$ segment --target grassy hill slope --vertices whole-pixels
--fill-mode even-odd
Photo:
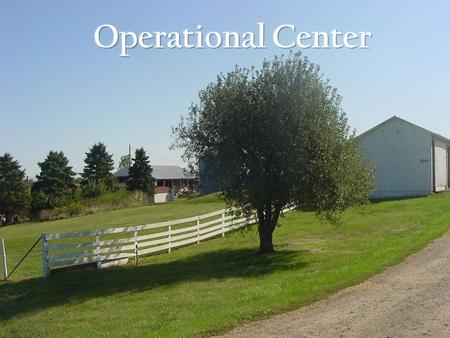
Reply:
[[[61,337],[96,336],[170,337],[204,335],[225,330],[246,320],[264,317],[274,313],[308,304],[348,286],[356,284],[389,266],[399,262],[411,253],[422,248],[431,240],[446,232],[450,224],[450,193],[423,198],[375,203],[345,212],[343,226],[338,228],[319,222],[312,213],[294,212],[284,217],[274,236],[277,253],[265,256],[253,255],[258,245],[258,236],[254,228],[165,254],[142,259],[139,266],[130,265],[104,270],[89,270],[55,274],[48,279],[26,277],[40,275],[32,268],[11,282],[0,284],[0,336],[57,336]],[[15,226],[1,229],[2,235],[19,250],[23,237],[29,242],[41,232],[51,232],[145,223],[182,217],[220,209],[223,205],[213,197],[209,197],[160,206],[111,212],[68,220]],[[40,269],[39,259],[34,264]]]
[[[224,203],[218,199],[216,195],[209,195],[195,198],[177,200],[171,203],[133,208],[112,210],[91,215],[70,218],[61,220],[27,223],[4,227],[0,227],[0,238],[5,238],[8,261],[8,266],[12,267],[28,250],[42,233],[76,232],[86,230],[124,226],[146,224],[169,220],[172,220],[206,213],[224,208]],[[21,267],[12,275],[13,280],[34,277],[42,275],[40,246],[38,250],[34,250]]]

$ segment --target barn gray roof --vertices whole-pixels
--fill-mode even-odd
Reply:
[[[152,176],[156,179],[162,180],[165,179],[192,179],[196,177],[185,173],[184,169],[178,166],[166,165],[152,165],[153,171]],[[128,177],[128,166],[125,166],[117,171],[117,172],[113,174],[116,177]]]

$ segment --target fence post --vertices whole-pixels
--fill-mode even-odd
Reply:
[[[201,217],[197,216],[196,227],[197,225],[197,244],[201,243],[200,242],[200,226],[199,228],[200,224],[200,218]]]
[[[134,240],[135,248],[135,265],[138,265],[139,258],[138,243],[138,231],[136,231],[138,230],[134,231],[134,238],[135,242]]]
[[[43,269],[43,275],[46,279],[49,275],[50,271],[48,266],[47,251],[47,242],[46,235],[42,233],[41,238],[42,257]]]
[[[2,262],[3,272],[3,279],[6,280],[7,280],[8,276],[7,263],[6,256],[6,252],[4,240],[2,237],[0,241],[1,251]]]
[[[225,237],[225,226],[224,228],[225,220],[225,211],[223,211],[221,215],[222,223],[222,237]]]
[[[168,245],[169,243],[168,253],[171,253],[171,229],[172,229],[171,225],[168,225],[168,233],[169,231],[168,238]]]
[[[95,236],[96,250],[96,254],[95,256],[97,268],[99,268],[101,267],[100,256],[99,249],[100,251],[100,244],[99,246],[100,238],[98,232]]]

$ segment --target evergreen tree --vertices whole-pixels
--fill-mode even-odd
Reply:
[[[94,144],[86,154],[84,170],[82,174],[83,180],[83,184],[86,185],[90,181],[103,184],[110,190],[113,188],[114,180],[111,172],[114,168],[114,162],[112,158],[112,155],[107,152],[106,147],[103,143]]]
[[[149,158],[143,148],[140,148],[135,150],[135,156],[133,159],[133,163],[129,169],[129,175],[127,181],[127,187],[129,191],[141,191],[147,194],[152,195],[154,194],[155,181],[151,174],[153,170],[150,164]]]
[[[76,188],[74,176],[75,174],[70,166],[68,161],[63,152],[50,151],[46,159],[38,164],[41,170],[40,174],[36,176],[37,181],[33,184],[32,191],[32,208],[35,212],[37,210],[50,209],[64,205],[71,201]]]
[[[15,215],[22,211],[28,210],[30,199],[29,189],[25,181],[25,174],[18,162],[13,160],[13,157],[9,154],[5,152],[4,156],[0,156],[0,213],[4,213],[7,223],[10,223]]]

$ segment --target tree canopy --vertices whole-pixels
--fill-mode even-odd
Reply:
[[[140,149],[136,149],[132,164],[129,168],[127,183],[127,187],[129,191],[141,191],[149,195],[153,195],[154,191],[155,181],[152,175],[153,170],[150,164],[149,158],[143,148],[138,148]]]
[[[4,213],[7,223],[10,223],[13,217],[22,211],[26,210],[29,206],[30,198],[29,189],[25,181],[25,174],[18,162],[14,160],[10,154],[6,153],[2,156],[0,156],[0,213]]]
[[[34,211],[46,209],[50,209],[61,206],[72,200],[76,187],[74,178],[75,174],[63,152],[50,151],[43,162],[38,163],[41,171],[36,177],[36,181],[32,187],[32,208]]]
[[[86,157],[84,161],[86,165],[85,166],[82,174],[84,186],[90,181],[95,183],[93,184],[104,184],[108,189],[112,189],[114,181],[112,174],[114,167],[114,162],[112,158],[112,155],[108,153],[106,147],[103,143],[99,142],[99,143],[93,145],[86,154]]]
[[[130,167],[132,163],[131,164],[131,156],[127,154],[128,155],[122,155],[119,160],[118,166],[118,170],[119,169],[126,167]]]
[[[272,235],[283,208],[293,204],[301,208],[315,210],[319,216],[337,223],[341,212],[350,206],[366,203],[372,184],[370,168],[361,158],[358,142],[350,131],[345,113],[341,107],[341,98],[323,77],[318,66],[299,54],[291,54],[287,57],[278,57],[264,61],[260,69],[237,67],[229,73],[217,75],[217,80],[199,92],[199,102],[191,105],[188,114],[174,130],[174,146],[184,149],[184,157],[193,168],[201,158],[206,164],[205,174],[207,179],[214,182],[229,205],[237,206],[247,213],[256,210],[260,240],[260,252],[273,252]]]

